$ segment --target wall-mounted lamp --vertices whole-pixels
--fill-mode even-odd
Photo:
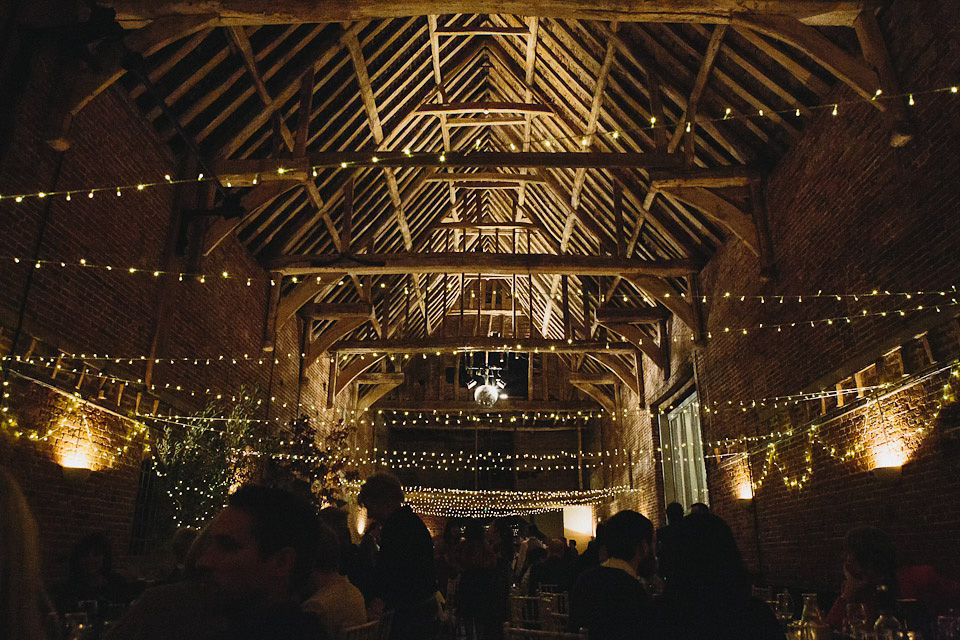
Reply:
[[[80,467],[62,466],[61,468],[63,477],[66,482],[70,484],[81,484],[89,478],[92,472],[92,469],[85,467]]]
[[[752,487],[749,483],[745,482],[739,485],[737,492],[737,498],[736,496],[737,504],[742,508],[750,508],[753,504],[754,496]]]
[[[898,465],[894,466],[879,466],[874,468],[871,472],[875,478],[879,481],[882,486],[888,487],[897,485],[900,481],[902,473],[902,467]]]

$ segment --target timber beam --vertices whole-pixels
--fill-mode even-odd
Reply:
[[[586,384],[597,385],[604,384],[608,385],[617,384],[618,381],[615,375],[611,373],[583,373],[573,372],[567,375],[568,382],[572,384]]]
[[[620,323],[633,324],[652,324],[657,323],[666,318],[667,314],[664,310],[658,307],[647,307],[643,308],[621,309],[623,308],[601,308],[596,311],[596,321],[600,324]]]
[[[305,318],[317,320],[318,319],[346,319],[350,318],[365,319],[369,319],[373,312],[373,306],[368,302],[363,302],[359,303],[336,304],[332,303],[308,303],[301,308],[300,312]]]
[[[413,340],[358,340],[344,341],[331,345],[330,351],[342,354],[386,354],[447,353],[481,351],[569,353],[599,352],[615,354],[633,354],[634,345],[622,342],[549,340],[534,338],[516,338],[505,341],[502,337],[447,336],[443,337],[420,338]]]
[[[860,11],[872,7],[875,3],[867,0],[652,0],[641,2],[624,2],[620,0],[598,0],[588,3],[577,0],[523,0],[509,4],[510,13],[533,16],[550,16],[555,18],[631,22],[664,22],[729,23],[731,14],[737,12],[789,16],[807,24],[850,26]],[[362,2],[355,0],[340,2],[303,2],[299,0],[276,0],[267,5],[257,0],[212,0],[208,2],[184,2],[176,0],[110,0],[107,4],[117,11],[119,21],[127,28],[134,28],[166,16],[212,16],[216,26],[306,23],[321,23],[420,16],[425,13],[424,4],[417,0],[395,0],[391,2]],[[437,0],[430,4],[430,12],[437,14],[496,14],[504,11],[504,3],[499,0]]]
[[[473,252],[462,253],[452,252],[425,253],[362,254],[355,257],[325,254],[313,254],[282,256],[267,261],[268,270],[280,272],[285,275],[320,275],[346,272],[353,275],[422,274],[460,274],[509,275],[517,274],[546,275],[621,276],[627,278],[642,276],[682,277],[696,272],[703,266],[699,261],[687,259],[647,260],[634,258],[624,259],[613,256],[561,255],[547,254],[497,254]]]
[[[630,152],[501,152],[491,151],[408,154],[401,152],[356,151],[318,152],[295,158],[223,159],[209,161],[211,166],[223,183],[229,182],[234,186],[253,186],[253,181],[292,180],[304,181],[311,177],[313,168],[360,168],[432,168],[493,167],[516,168],[577,168],[680,169],[683,161],[677,155],[657,152],[642,153]]]
[[[524,182],[545,183],[545,178],[536,175],[526,174],[516,174],[497,172],[477,172],[473,173],[455,172],[433,172],[425,178],[427,182],[460,181],[480,181],[492,183],[497,183],[501,182],[512,183]]]
[[[485,115],[496,113],[507,113],[545,115],[555,115],[553,110],[549,105],[532,103],[496,102],[461,102],[457,103],[425,104],[417,108],[415,112],[421,115],[435,115],[439,116],[455,114],[481,113]]]
[[[390,372],[373,372],[369,373],[363,373],[356,378],[357,384],[375,385],[388,384],[392,383],[396,385],[402,384],[405,380],[405,374],[401,372],[392,373]]]
[[[384,402],[378,407],[378,411],[404,411],[419,412],[425,415],[436,413],[463,414],[478,413],[543,413],[548,415],[563,412],[568,414],[572,412],[582,412],[586,413],[596,411],[598,407],[592,403],[573,401],[552,400],[548,401],[538,400],[528,400],[517,398],[499,399],[494,408],[484,407],[472,401],[422,401],[414,402],[402,400]],[[582,416],[569,416],[573,418]]]
[[[760,177],[758,171],[750,167],[737,165],[704,169],[658,170],[649,170],[651,188],[656,190],[683,187],[699,187],[710,188],[741,187],[748,186],[750,182],[756,180]]]
[[[595,385],[590,383],[575,381],[571,380],[571,384],[576,387],[595,400],[609,413],[615,413],[615,398],[605,392]]]

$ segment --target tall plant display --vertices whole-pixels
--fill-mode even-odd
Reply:
[[[257,408],[253,400],[244,400],[233,405],[226,411],[222,411],[214,404],[208,405],[191,417],[165,427],[155,449],[154,461],[158,479],[161,517],[158,522],[174,526],[201,526],[218,512],[225,504],[231,488],[255,479],[259,475],[260,459],[276,451],[276,436],[268,423],[250,419]],[[255,395],[241,392],[240,397],[255,397]]]

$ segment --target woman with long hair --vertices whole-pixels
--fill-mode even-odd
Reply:
[[[19,485],[9,472],[0,467],[0,637],[9,640],[43,640],[52,608],[43,588],[40,571],[37,525]]]

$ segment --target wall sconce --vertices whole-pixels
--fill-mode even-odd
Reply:
[[[891,487],[899,484],[902,473],[902,467],[898,465],[896,466],[881,466],[874,468],[871,472],[883,487]]]
[[[754,496],[752,487],[749,483],[745,482],[739,485],[736,500],[738,505],[743,509],[750,508],[753,504]]]
[[[71,467],[63,466],[61,468],[64,480],[70,484],[81,484],[87,480],[92,473],[92,469],[81,467]]]

